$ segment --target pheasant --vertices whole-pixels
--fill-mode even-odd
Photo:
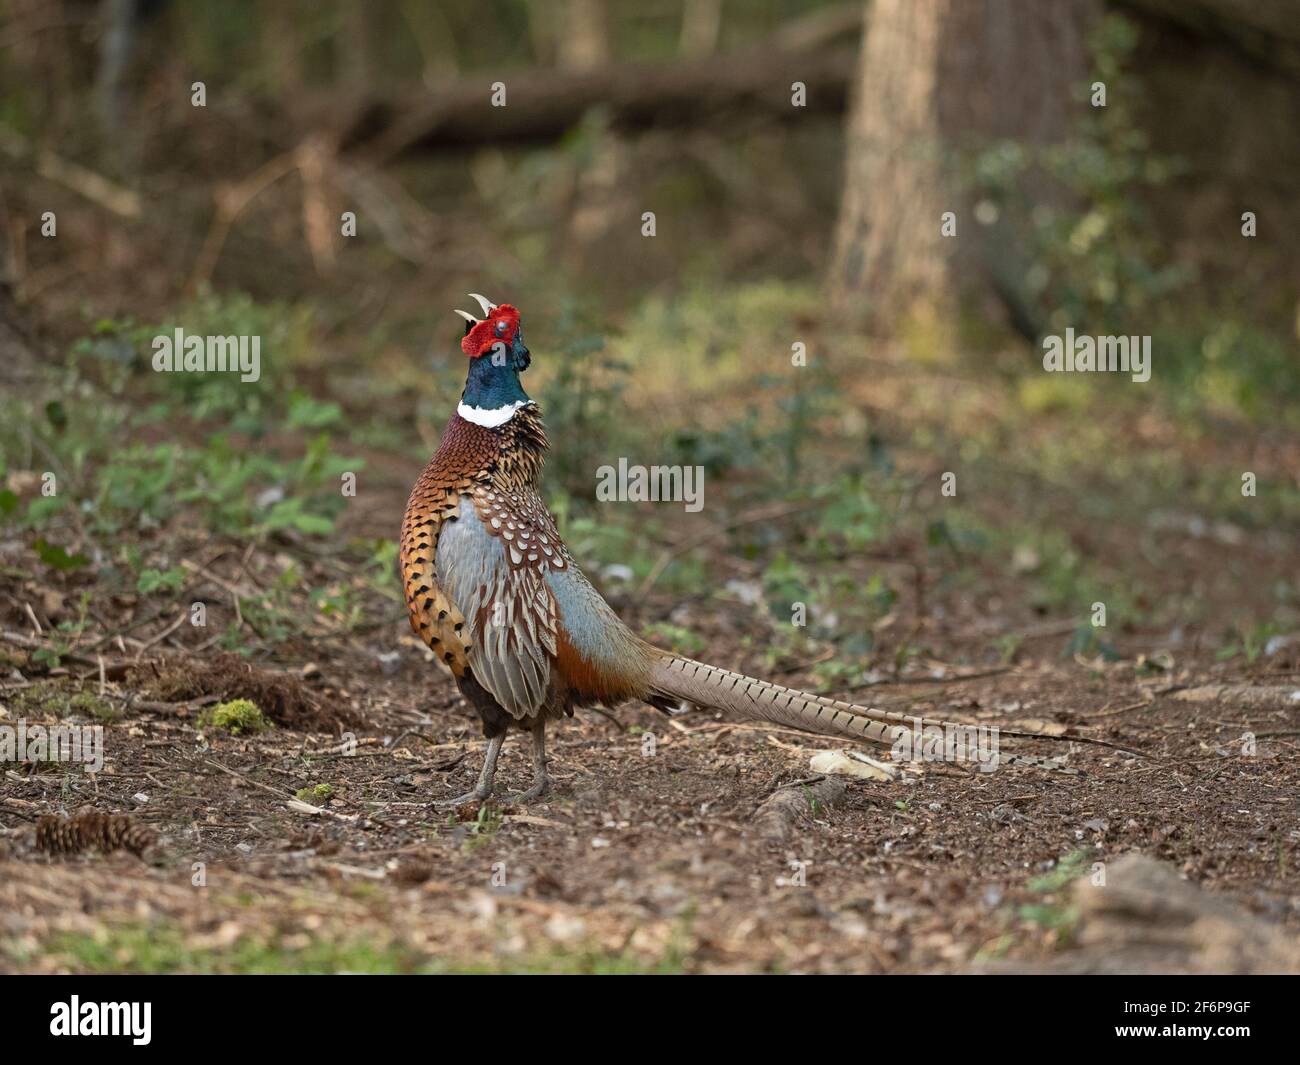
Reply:
[[[807,693],[674,655],[642,640],[624,624],[574,563],[537,488],[548,443],[538,407],[519,382],[531,361],[517,308],[472,293],[484,317],[457,310],[466,321],[461,347],[469,362],[465,389],[435,453],[414,486],[405,511],[400,541],[400,563],[411,627],[453,675],[461,693],[480,716],[488,750],[476,785],[470,792],[438,803],[447,806],[488,799],[505,736],[511,727],[531,731],[534,783],[513,801],[527,804],[549,788],[545,742],[546,724],[590,705],[610,706],[636,699],[672,713],[686,703],[738,717],[770,721],[809,732],[893,745],[927,729],[972,731],[972,727],[923,720]],[[1001,756],[1000,762],[1062,768],[1030,756]]]

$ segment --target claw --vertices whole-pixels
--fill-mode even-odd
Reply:
[[[537,800],[550,791],[551,783],[549,777],[542,777],[526,790],[508,797],[506,801],[511,805],[527,805]]]
[[[490,793],[481,793],[476,790],[448,799],[435,800],[430,804],[436,808],[455,808],[472,803],[484,803],[490,798]]]

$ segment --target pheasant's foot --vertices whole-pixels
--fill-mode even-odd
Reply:
[[[435,800],[430,804],[436,808],[453,808],[472,803],[483,803],[491,797],[491,791],[483,792],[476,788],[461,795],[447,799]]]
[[[489,739],[483,767],[475,787],[470,791],[453,798],[435,801],[431,804],[436,808],[447,808],[461,806],[469,803],[486,801],[492,794],[496,765],[505,737],[503,732]]]
[[[544,771],[540,776],[535,778],[533,785],[524,791],[508,797],[507,801],[514,805],[525,805],[537,800],[549,791],[552,783],[549,776]]]
[[[508,801],[514,804],[522,805],[535,801],[549,790],[551,783],[547,770],[547,759],[545,753],[545,720],[540,720],[531,728],[533,743],[534,784],[524,792],[511,797]]]

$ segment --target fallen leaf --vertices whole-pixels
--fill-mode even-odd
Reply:
[[[831,775],[846,775],[866,779],[882,781],[891,781],[897,778],[898,770],[893,766],[862,755],[853,755],[841,750],[823,750],[814,754],[810,761],[810,768],[813,772]]]

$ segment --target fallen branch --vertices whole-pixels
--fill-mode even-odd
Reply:
[[[782,842],[792,838],[801,822],[811,821],[816,814],[840,802],[847,790],[845,781],[828,777],[811,784],[800,782],[795,786],[779,789],[763,802],[755,812],[753,823],[764,838],[777,842]]]
[[[219,187],[215,194],[216,208],[214,218],[187,285],[187,291],[191,293],[210,280],[229,233],[235,221],[251,201],[269,186],[298,167],[298,154],[296,150],[276,156],[238,183]]]
[[[493,78],[480,75],[448,83],[433,93],[396,101],[372,101],[358,106],[339,143],[377,165],[409,153],[488,144],[524,144],[555,141],[599,105],[611,128],[624,131],[654,128],[693,127],[724,120],[727,114],[761,115],[776,121],[802,120],[811,114],[840,114],[846,106],[849,81],[857,59],[855,47],[794,51],[770,45],[735,54],[652,64],[624,63],[591,70],[524,70],[495,78],[505,86],[507,106],[492,106]],[[792,106],[792,85],[797,81],[806,87],[806,103]]]
[[[138,194],[89,169],[64,159],[48,149],[33,150],[22,136],[0,126],[0,151],[21,163],[30,163],[38,175],[59,184],[116,215],[130,219],[138,218],[141,213],[141,202]]]

